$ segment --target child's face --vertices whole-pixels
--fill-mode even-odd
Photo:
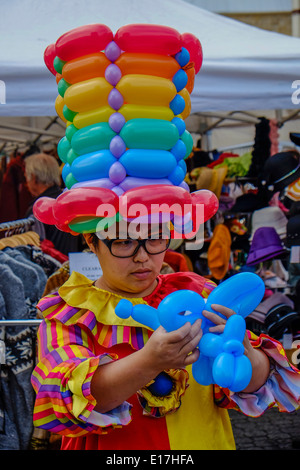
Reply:
[[[134,256],[127,258],[119,258],[112,255],[108,247],[99,239],[97,249],[91,245],[87,239],[89,246],[96,254],[99,260],[103,273],[102,277],[96,282],[96,286],[110,290],[120,295],[125,296],[143,297],[150,294],[156,286],[156,279],[161,269],[165,254],[165,252],[153,255],[148,254],[142,246]]]

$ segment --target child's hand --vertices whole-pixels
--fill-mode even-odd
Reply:
[[[197,347],[202,336],[201,319],[198,319],[192,326],[190,323],[186,323],[180,328],[172,332],[168,332],[161,326],[154,332],[144,348],[145,355],[145,359],[149,366],[154,368],[158,373],[169,368],[184,368],[188,365],[193,363],[199,358],[199,350]]]

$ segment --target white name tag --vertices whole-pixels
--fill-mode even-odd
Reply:
[[[102,274],[102,270],[97,257],[94,253],[90,252],[78,252],[80,253],[74,252],[76,253],[69,253],[69,261],[70,275],[74,271],[84,275],[89,279],[94,281],[98,279]]]

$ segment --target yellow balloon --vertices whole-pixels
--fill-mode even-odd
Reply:
[[[184,121],[190,114],[191,112],[191,100],[190,95],[187,89],[185,88],[178,93],[184,98],[185,102],[185,109],[182,111],[181,116]]]
[[[117,111],[124,116],[126,121],[132,119],[139,118],[160,119],[170,121],[174,118],[174,114],[170,108],[166,106],[150,106],[130,104],[125,104]]]
[[[175,96],[177,93],[176,88],[172,81],[166,78],[158,77],[149,75],[129,74],[122,77],[115,88],[120,92],[124,99],[124,103],[142,105],[153,105],[168,106],[170,102]]]
[[[63,114],[63,107],[65,103],[63,97],[62,99],[61,95],[58,95],[55,101],[55,109],[57,114],[63,122],[67,122]]]
[[[83,112],[92,110],[96,107],[98,108],[107,104],[108,96],[113,87],[107,82],[105,78],[101,77],[97,77],[92,79],[77,83],[70,86],[66,91],[64,95],[64,101],[68,108],[75,112]]]
[[[74,118],[73,123],[76,128],[80,129],[87,126],[101,122],[108,122],[110,115],[116,111],[108,105],[97,108],[93,109],[94,110],[78,113]]]

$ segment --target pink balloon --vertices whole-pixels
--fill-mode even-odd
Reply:
[[[53,65],[54,58],[56,57],[56,49],[55,44],[51,44],[45,49],[44,54],[44,60],[45,64],[51,73],[55,76],[56,76],[56,72],[57,73]]]
[[[189,51],[190,55],[190,60],[194,62],[195,73],[197,74],[199,71],[202,65],[203,59],[203,53],[201,44],[198,38],[194,35],[190,33],[185,33],[181,35],[181,37],[183,46]]]

